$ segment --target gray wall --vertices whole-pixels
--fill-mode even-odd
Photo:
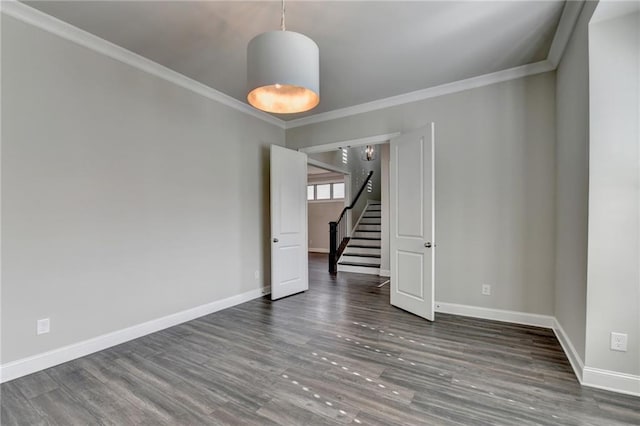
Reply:
[[[436,230],[438,249],[436,260],[436,297],[437,301],[551,315],[554,311],[555,225],[555,74],[551,72],[496,84],[436,98],[287,130],[287,147],[296,148],[419,128],[432,121],[436,123]],[[492,296],[481,296],[481,287],[483,283],[492,284]]]
[[[351,227],[355,226],[369,200],[374,201],[381,201],[381,184],[382,186],[380,159],[380,145],[375,145],[375,159],[371,161],[364,160],[363,155],[363,151],[364,147],[354,147],[348,149],[348,164],[342,163],[342,152],[336,149],[324,152],[309,154],[309,157],[344,170],[350,174],[351,196],[349,202],[356,196],[370,170],[375,172],[372,177],[372,192],[370,193],[365,189],[357,203],[351,211]],[[304,146],[299,146],[294,148],[296,149]]]
[[[590,24],[589,40],[590,100],[590,141],[588,271],[586,366],[636,375],[640,375],[640,131],[640,12],[623,17]],[[611,332],[628,333],[628,352],[618,352],[609,350]]]
[[[588,24],[597,3],[588,1],[584,7],[558,67],[556,80],[556,121],[557,125],[556,170],[557,176],[556,199],[556,253],[555,276],[555,316],[583,362],[585,358],[586,305],[587,283],[587,235],[589,174],[589,83],[588,60]]]
[[[380,146],[375,146],[375,158],[371,161],[366,161],[363,157],[363,151],[365,147],[355,147],[349,149],[349,155],[348,168],[351,175],[352,199],[355,197],[364,183],[367,176],[370,171],[374,172],[371,179],[372,187],[372,192],[368,192],[366,188],[352,210],[351,215],[351,224],[353,228],[362,214],[366,206],[368,201],[381,201],[381,178],[380,155]]]
[[[2,15],[2,306],[2,363],[9,362],[261,287],[263,283],[253,277],[256,269],[262,277],[269,277],[268,144],[284,144],[284,131],[136,69],[8,17]],[[36,336],[36,319],[51,317],[51,334]]]
[[[312,202],[308,203],[308,227],[309,251],[314,251],[311,249],[321,249],[328,253],[329,247],[329,222],[337,220],[344,206],[344,201],[328,201],[324,202]]]
[[[346,200],[341,200],[335,201],[327,200],[325,201],[316,201],[308,203],[308,243],[309,251],[317,251],[315,249],[320,249],[328,253],[329,247],[329,221],[336,221],[345,205]],[[337,173],[321,173],[308,176],[307,180],[308,184],[334,182],[344,182],[344,175]]]

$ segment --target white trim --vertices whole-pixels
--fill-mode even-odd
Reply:
[[[391,277],[391,271],[387,269],[380,269],[379,274],[379,276],[386,277]]]
[[[258,110],[245,103],[146,58],[54,17],[14,0],[3,0],[2,13],[99,53],[141,70],[229,107],[284,129],[286,128],[285,121]]]
[[[307,159],[307,163],[313,166],[327,170],[331,172],[339,173],[344,175],[348,175],[351,173],[350,172],[333,165],[322,162],[313,158],[308,157]],[[299,151],[304,152],[306,151],[299,150]]]
[[[292,120],[286,122],[285,128],[289,129],[336,119],[419,101],[498,83],[554,70],[556,68],[548,59],[534,63],[520,66],[492,73],[444,84],[399,95],[373,101],[353,106],[347,107]]]
[[[348,148],[369,145],[373,145],[385,143],[391,139],[401,135],[400,131],[391,133],[370,136],[362,138],[333,142],[320,145],[316,145],[302,148],[299,148],[298,151],[310,154],[324,152],[344,148]]]
[[[289,129],[311,124],[418,101],[545,72],[555,69],[556,65],[550,60],[546,60],[428,88],[357,105],[317,114],[288,121],[283,120],[258,110],[243,102],[170,69],[133,52],[15,0],[3,0],[2,13],[92,50],[139,69],[227,106],[284,129]],[[563,51],[575,22],[573,15],[574,5],[564,10],[550,52],[550,58],[556,59]]]
[[[327,254],[329,253],[329,249],[323,248],[310,248],[312,247],[308,248],[308,252],[319,253],[323,253]]]
[[[435,312],[452,314],[471,317],[512,323],[547,328],[552,329],[555,323],[555,318],[551,316],[514,311],[488,308],[442,302],[435,302]]]
[[[435,312],[445,313],[477,318],[493,320],[553,329],[556,336],[580,384],[586,386],[640,397],[640,376],[628,374],[585,366],[582,360],[562,327],[555,317],[544,315],[464,305],[441,302],[435,302]]]
[[[628,374],[607,370],[590,367],[584,367],[583,380],[582,384],[586,386],[621,393],[636,396],[640,396],[640,376]]]
[[[554,318],[553,330],[561,346],[567,357],[576,377],[581,384],[583,383],[583,377],[584,363],[568,336],[556,318]]]
[[[569,39],[583,5],[583,1],[567,2],[563,12],[550,49],[548,59],[541,61],[466,79],[427,88],[403,94],[287,121],[278,118],[258,110],[243,102],[181,74],[140,55],[15,0],[3,0],[1,12],[48,32],[151,74],[227,106],[284,129],[289,129],[418,101],[550,71],[556,68]]]
[[[547,60],[556,68],[558,65],[561,59],[565,49],[569,41],[574,28],[584,5],[584,0],[565,1],[565,5],[548,54]]]
[[[90,354],[167,328],[258,298],[270,293],[270,287],[256,289],[220,300],[172,314],[76,343],[39,354],[0,365],[0,383],[11,380],[64,363]]]
[[[342,205],[344,204],[344,198],[338,198],[340,199],[336,199],[316,200],[307,200],[308,205],[309,204],[313,204],[332,203],[338,203]],[[307,185],[314,185],[317,183],[310,183]],[[321,185],[324,183],[320,183]],[[340,183],[342,182],[337,182]]]
[[[318,175],[308,175],[308,179],[311,179],[311,181],[308,180],[308,185],[318,185],[329,184],[344,183],[344,175],[341,174],[339,177],[335,176],[332,178],[319,178],[318,180],[314,180],[314,176]],[[314,201],[327,201],[338,200],[343,201],[343,198],[329,198],[331,199],[319,200]],[[310,201],[312,200],[307,200]]]

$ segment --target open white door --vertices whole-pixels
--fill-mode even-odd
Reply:
[[[390,165],[390,230],[391,304],[395,306],[432,321],[434,320],[434,218],[434,123],[425,127],[399,136],[391,140]]]
[[[307,179],[307,154],[280,147],[272,144],[271,149],[270,172],[271,257],[271,299],[274,300],[308,290],[308,254],[307,223],[307,197],[306,193]]]

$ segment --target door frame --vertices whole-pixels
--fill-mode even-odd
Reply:
[[[348,148],[359,147],[369,145],[380,145],[386,143],[390,143],[392,139],[402,135],[405,132],[395,132],[375,135],[359,138],[344,140],[306,147],[298,148],[298,151],[310,154],[324,152],[344,148]],[[432,186],[434,202],[434,215],[435,213],[435,151],[434,154],[434,162],[432,171],[433,175]],[[433,291],[435,292],[435,269],[433,272]],[[435,294],[434,295],[433,300],[434,305],[433,310],[437,312],[436,308],[437,304],[435,300]],[[435,224],[434,226],[434,239],[435,237]],[[348,199],[345,199],[345,203],[347,203]],[[435,140],[434,142],[434,151],[435,149]],[[392,209],[390,205],[388,209]],[[309,164],[313,164],[311,161]]]
[[[379,145],[388,142],[393,138],[400,136],[403,132],[392,132],[394,133],[380,134],[361,138],[346,140],[307,147],[299,148],[298,151],[310,154],[324,152],[342,148],[350,148],[371,145]]]
[[[355,139],[345,140],[307,147],[299,148],[298,151],[309,154],[331,151],[343,148],[352,148],[370,145],[380,145],[385,143],[389,143],[391,139],[400,136],[401,132],[390,133],[374,135]],[[353,188],[352,187],[352,178],[351,173],[342,170],[338,167],[326,164],[314,159],[308,158],[308,164],[314,165],[344,174],[348,176],[349,184],[344,186],[349,189],[345,194],[345,207],[349,205]],[[347,223],[352,223],[351,211],[347,211]],[[351,233],[350,226],[348,232]]]

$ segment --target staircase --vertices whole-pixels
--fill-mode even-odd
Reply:
[[[369,201],[365,211],[358,222],[352,235],[343,253],[338,262],[337,271],[362,273],[366,274],[379,275],[380,271],[381,253],[381,207],[380,202],[375,202]]]

